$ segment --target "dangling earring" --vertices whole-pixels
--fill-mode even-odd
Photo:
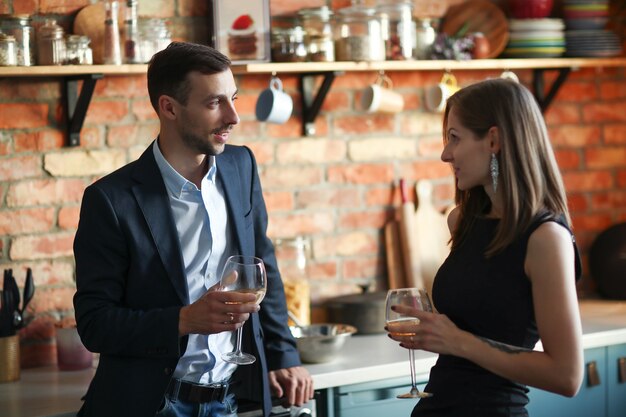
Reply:
[[[496,193],[498,183],[499,169],[499,164],[496,156],[495,153],[491,153],[490,168],[490,175],[491,175],[494,194]]]

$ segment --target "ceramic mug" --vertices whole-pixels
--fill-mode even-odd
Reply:
[[[433,112],[442,112],[445,108],[448,98],[458,91],[461,87],[457,83],[456,77],[449,73],[444,73],[444,74],[441,80],[437,85],[427,88],[425,95],[425,102],[427,109]]]
[[[272,77],[269,87],[261,92],[257,100],[255,112],[257,120],[264,122],[281,124],[286,122],[292,114],[293,106],[292,98],[288,94],[284,92],[281,80],[277,77]]]
[[[364,110],[370,113],[380,112],[383,113],[396,113],[402,111],[404,107],[404,100],[402,95],[392,90],[392,81],[387,77],[383,75],[378,77],[375,83],[368,86],[362,91],[361,101],[361,105]]]

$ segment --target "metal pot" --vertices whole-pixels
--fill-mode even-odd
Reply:
[[[385,324],[385,308],[386,292],[369,292],[371,293],[351,294],[332,298],[326,301],[325,305],[330,322],[348,324],[357,327],[357,334],[368,334],[383,333]]]

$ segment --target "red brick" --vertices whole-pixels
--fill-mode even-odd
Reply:
[[[361,211],[342,214],[339,218],[338,223],[339,228],[345,230],[351,229],[374,228],[383,228],[389,217],[387,210],[377,210],[373,211]]]
[[[603,129],[604,143],[608,144],[617,145],[626,145],[626,124],[610,124],[604,126]]]
[[[69,260],[53,260],[33,261],[26,264],[22,262],[8,263],[3,263],[3,268],[10,268],[14,270],[16,281],[19,287],[23,288],[26,275],[26,268],[30,267],[32,270],[33,279],[37,287],[52,285],[60,285],[65,286],[70,285],[74,285],[74,268],[73,261]]]
[[[332,279],[336,278],[337,274],[337,263],[334,261],[321,262],[317,261],[313,261],[311,266],[308,270],[308,275],[310,280],[315,281],[319,281]]]
[[[600,193],[594,193],[591,198],[592,202],[592,206],[593,210],[617,210],[626,208],[626,191],[618,190],[609,191]]]
[[[191,16],[194,17],[201,17],[205,18],[209,16],[208,11],[210,2],[199,0],[179,0],[178,5],[178,16],[185,17]]]
[[[261,141],[249,142],[244,142],[243,144],[251,149],[259,166],[273,163],[275,159],[274,152],[274,148],[272,144],[266,140],[259,140]]]
[[[2,0],[4,1],[0,2],[0,14],[10,14],[11,11],[9,7],[8,3],[4,2],[7,0]]]
[[[344,74],[335,78],[334,82],[333,80],[332,90],[337,91],[344,89],[355,89],[359,90],[372,83],[376,82],[376,76],[370,73],[366,72],[348,72]],[[321,81],[321,79],[317,81]]]
[[[583,120],[587,123],[595,123],[617,121],[626,121],[626,101],[621,101],[617,102],[602,102],[587,104],[583,106]]]
[[[612,176],[608,171],[589,171],[587,172],[567,172],[563,174],[563,177],[566,189],[569,192],[591,191],[598,190],[605,190],[614,186]]]
[[[364,199],[367,206],[387,206],[396,204],[400,202],[399,194],[394,201],[394,197],[396,193],[392,186],[386,186],[384,187],[370,187],[366,190]]]
[[[335,116],[334,126],[335,134],[339,135],[348,134],[361,134],[384,133],[393,132],[395,124],[395,118],[393,115],[383,114],[367,114],[363,115]]]
[[[22,152],[43,151],[47,151],[60,148],[65,144],[65,136],[61,131],[57,130],[46,129],[41,131],[24,133],[16,133],[14,136],[14,148],[16,153]]]
[[[582,213],[588,210],[589,206],[586,195],[578,193],[572,194],[574,193],[568,193],[567,197],[568,201],[568,207],[571,213]]]
[[[269,84],[269,79],[267,75],[236,75],[235,77],[237,85],[240,91],[250,92],[249,90],[257,91],[255,93],[260,93],[263,89],[268,88]],[[285,82],[284,81],[286,77],[281,74],[281,81]]]
[[[361,201],[358,190],[352,189],[327,189],[329,188],[319,189],[306,189],[300,190],[297,194],[296,203],[296,208],[312,209],[319,208],[326,209],[324,208],[361,207]]]
[[[42,14],[71,14],[90,4],[90,0],[39,0],[39,12]]]
[[[12,211],[5,210],[1,211],[0,220],[0,234],[12,235],[16,235],[29,233],[44,232],[51,230],[54,224],[55,216],[55,208],[31,208],[33,209],[11,210]]]
[[[328,112],[345,111],[350,109],[350,105],[349,94],[344,91],[335,91],[331,90],[328,94],[322,106],[322,111]]]
[[[580,106],[577,104],[566,104],[558,101],[551,104],[544,115],[547,125],[572,124],[580,124],[582,117]]]
[[[593,214],[585,215],[577,214],[572,220],[574,227],[576,231],[594,231],[598,232],[604,230],[608,227],[612,225],[613,221],[610,214]]]
[[[555,150],[555,155],[558,165],[561,170],[571,170],[580,168],[580,160],[581,160],[579,152],[574,150]]]
[[[293,210],[295,206],[294,201],[293,194],[290,192],[281,192],[277,191],[273,192],[264,191],[263,193],[266,205],[271,217],[272,216],[272,212]]]
[[[135,117],[140,121],[153,120],[158,120],[158,117],[148,99],[142,100],[137,99],[132,102],[132,112]]]
[[[23,100],[43,101],[48,100],[57,100],[61,98],[62,84],[59,79],[54,79],[51,81],[44,79],[33,78],[35,79],[21,79],[13,86],[16,90],[16,96]]]
[[[273,124],[267,123],[265,124],[266,132],[267,136],[274,138],[297,138],[301,137],[302,133],[302,128],[300,119],[292,115],[286,123],[282,124]]]
[[[10,207],[17,207],[37,205],[63,204],[80,202],[85,188],[87,184],[84,180],[74,179],[44,179],[40,180],[23,181],[13,184],[10,188],[7,197],[7,205]]]
[[[19,156],[6,158],[2,158],[0,165],[0,181],[13,180],[38,176],[43,174],[41,167],[41,158],[38,156],[29,155],[25,156]]]
[[[360,258],[358,259],[350,259],[345,261],[343,265],[343,277],[346,279],[361,279],[385,275],[385,265],[384,260],[377,258]]]
[[[78,225],[79,216],[80,210],[80,206],[69,206],[71,207],[64,206],[59,210],[58,217],[58,226],[62,229],[76,229]]]
[[[137,75],[135,76],[111,76],[105,77],[97,81],[94,93],[94,98],[130,97],[135,98],[140,97],[148,99],[147,82],[147,75]]]
[[[322,181],[323,175],[321,167],[283,167],[275,165],[267,167],[261,174],[261,181],[264,188],[271,189],[275,187],[299,187],[307,185],[318,184]]]
[[[0,137],[0,156],[5,155],[9,155],[12,151],[11,143],[8,137],[7,137],[3,135],[1,136]]]
[[[98,124],[102,123],[107,124],[118,122],[125,118],[128,112],[128,101],[112,100],[105,100],[99,101],[93,100],[90,105],[85,122],[87,124]]]
[[[65,286],[61,287],[39,287],[37,292],[30,303],[32,310],[35,314],[43,314],[52,312],[67,311],[72,310],[73,308],[72,298],[76,290],[75,286]]]
[[[611,147],[613,148],[604,147],[602,148],[589,148],[585,150],[585,158],[587,167],[592,169],[599,168],[622,167],[626,166],[626,147]]]
[[[610,81],[606,81],[601,83],[600,88],[600,95],[602,100],[610,100],[617,99],[626,98],[626,85],[622,82]]]
[[[268,234],[273,237],[294,237],[298,235],[307,235],[319,233],[327,233],[334,230],[334,222],[331,213],[317,211],[313,213],[301,213],[286,215],[274,215],[269,225]]]
[[[600,143],[601,135],[601,129],[599,126],[587,125],[560,125],[549,129],[551,142],[554,147],[563,147],[567,146],[574,147],[580,147],[588,145],[592,145]]]
[[[80,133],[80,148],[99,148],[105,145],[104,138],[103,129],[100,127],[83,127]]]
[[[617,185],[621,188],[622,188],[626,187],[626,170],[622,170],[617,173]]]
[[[452,173],[450,165],[440,160],[418,160],[416,161],[400,165],[400,172],[399,177],[402,177],[410,181],[415,181],[419,179],[428,178],[432,179],[449,177]]]
[[[328,170],[327,178],[329,182],[340,183],[363,184],[369,184],[388,183],[394,178],[393,171],[393,167],[388,164],[354,164],[345,166],[344,165],[331,167]]]
[[[65,233],[63,234],[54,234],[20,237],[14,238],[10,250],[10,258],[16,260],[39,259],[52,258],[66,256],[72,256],[73,252],[72,247],[74,235]]]
[[[327,235],[322,238],[316,239],[313,246],[313,251],[317,256],[322,258],[331,257],[350,257],[368,255],[374,255],[378,253],[378,249],[379,239],[373,234],[360,231],[349,231],[346,233],[336,233],[333,235]]]
[[[43,127],[48,124],[48,112],[49,108],[47,104],[0,103],[0,129],[30,128]]]
[[[556,97],[556,100],[562,101],[585,102],[597,100],[598,96],[597,88],[594,82],[584,82],[570,81],[563,84]]]

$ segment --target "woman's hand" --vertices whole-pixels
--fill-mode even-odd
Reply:
[[[411,323],[403,324],[395,323],[393,329],[393,334],[387,325],[384,329],[389,332],[388,336],[394,340],[400,342],[400,346],[409,349],[418,349],[440,354],[448,354],[460,356],[460,348],[464,336],[470,334],[459,329],[446,315],[424,311],[406,306],[397,305],[392,307],[393,310],[404,315],[415,317],[419,320],[419,324]]]

